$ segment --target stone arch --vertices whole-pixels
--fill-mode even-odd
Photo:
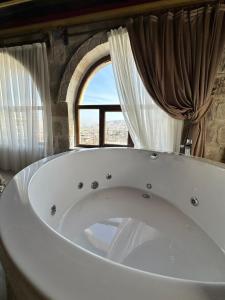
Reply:
[[[61,82],[59,91],[58,96],[58,102],[67,102],[68,108],[69,137],[70,143],[70,148],[73,148],[75,143],[75,101],[79,87],[86,73],[90,68],[94,64],[99,60],[105,56],[109,55],[109,45],[107,39],[107,33],[103,32],[97,34],[82,44],[74,54],[68,64],[65,71]]]

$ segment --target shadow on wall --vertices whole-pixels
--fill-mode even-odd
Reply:
[[[0,262],[0,298],[1,300],[5,300],[7,299],[6,296],[6,287],[5,276],[3,268]]]
[[[68,107],[66,102],[60,102],[56,104],[52,103],[52,113],[53,133],[53,144],[54,152],[55,154],[69,150],[69,134],[68,113]]]
[[[225,148],[223,151],[223,157],[221,162],[224,163],[225,163]]]

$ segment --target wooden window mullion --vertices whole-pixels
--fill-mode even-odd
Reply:
[[[104,108],[100,108],[99,111],[99,143],[100,147],[103,147],[104,146],[104,142],[105,128],[105,110]]]
[[[76,136],[75,135],[76,142],[75,140],[76,145],[79,145],[80,143],[80,111],[78,107],[75,110],[75,134]]]

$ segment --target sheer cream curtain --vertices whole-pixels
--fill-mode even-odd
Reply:
[[[111,30],[108,34],[108,38],[109,42],[111,59],[121,106],[128,129],[135,146],[137,148],[149,149],[158,151],[175,152],[179,151],[183,122],[172,118],[159,107],[155,104],[153,100],[146,90],[137,70],[133,56],[130,44],[128,33],[125,28],[120,28],[116,30]]]
[[[0,49],[0,64],[1,68],[0,73],[0,169],[18,171],[27,165],[52,153],[52,130],[49,82],[48,66],[46,48],[45,44],[36,44]]]

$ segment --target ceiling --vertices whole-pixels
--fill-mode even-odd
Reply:
[[[10,27],[21,26],[32,23],[32,24],[42,22],[82,15],[101,11],[124,7],[132,5],[137,4],[148,2],[154,2],[155,0],[97,0],[29,0],[12,0],[10,1],[0,1],[0,21],[1,29]]]
[[[61,27],[65,27],[115,19],[128,17],[148,13],[151,11],[159,11],[170,8],[176,8],[184,6],[193,6],[198,5],[201,3],[214,2],[218,0],[6,0],[8,1],[0,0],[0,38],[5,37],[16,36],[19,34],[24,34],[38,32],[52,28]]]

